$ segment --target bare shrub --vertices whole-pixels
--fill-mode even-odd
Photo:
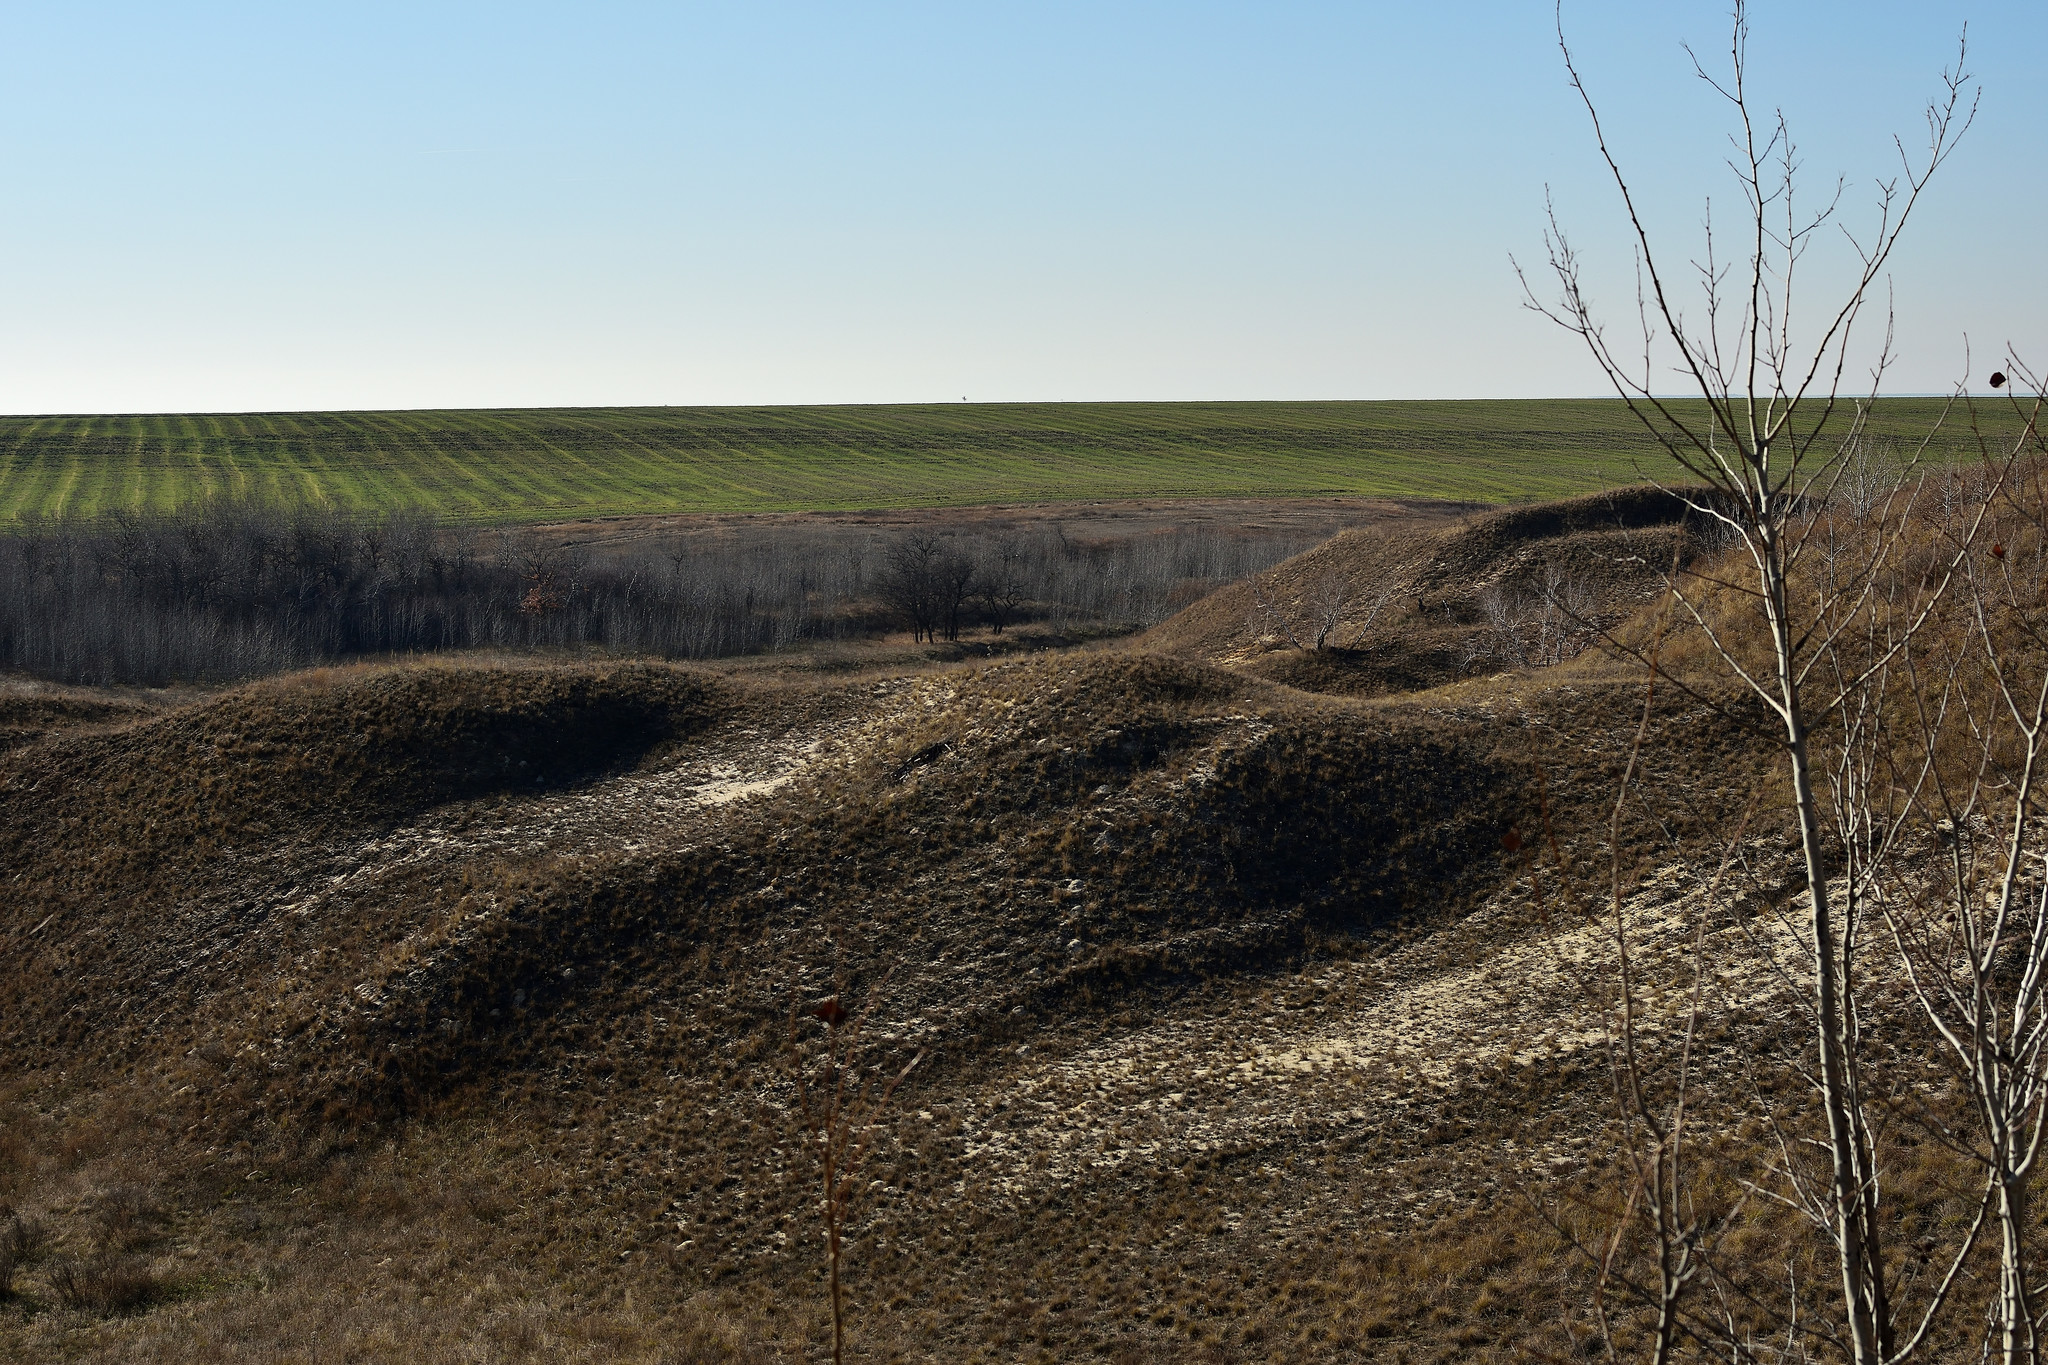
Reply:
[[[22,1259],[19,1250],[11,1234],[19,1216],[10,1209],[0,1209],[6,1215],[7,1226],[0,1228],[0,1300],[12,1296],[14,1277]]]
[[[54,1263],[47,1273],[48,1286],[67,1309],[107,1316],[136,1311],[160,1298],[166,1286],[163,1280],[153,1273],[145,1259],[131,1255],[103,1252],[87,1259],[65,1258]]]
[[[2033,460],[1992,462],[1985,472],[1994,507],[1967,509],[1987,551],[1963,557],[1955,590],[1935,620],[1872,662],[1868,692],[1845,718],[1831,802],[1851,881],[1889,933],[1914,999],[1933,1030],[1950,1079],[1969,1102],[1966,1121],[1937,1127],[1981,1185],[1975,1217],[1997,1235],[1998,1282],[1984,1349],[2004,1361],[2038,1360],[2043,1323],[2034,1201],[2042,1143],[2048,1136],[2048,884],[2041,871],[2048,848],[2039,792],[2048,751],[2048,612],[2043,612],[2043,560],[2048,548],[2048,490],[2041,485],[2041,462],[2048,454],[2039,426],[2048,386],[2035,381],[2028,414]],[[1934,516],[1945,538],[1953,512],[1943,506]]]
[[[1292,601],[1286,601],[1276,586],[1255,574],[1248,582],[1252,599],[1250,627],[1255,636],[1282,639],[1296,649],[1313,652],[1338,645],[1337,632],[1347,624],[1351,629],[1344,646],[1356,647],[1376,623],[1395,593],[1393,584],[1382,584],[1376,593],[1360,590],[1351,574],[1331,567],[1312,576]]]
[[[1467,664],[1483,661],[1518,667],[1547,667],[1577,656],[1597,635],[1598,596],[1584,582],[1555,565],[1545,565],[1541,577],[1534,584],[1494,583],[1482,588],[1476,596],[1482,632],[1466,649]]]
[[[1858,433],[1845,443],[1834,477],[1823,491],[1825,504],[1855,521],[1866,521],[1883,508],[1897,486],[1899,473],[1909,459],[1892,443]]]
[[[50,1240],[49,1228],[39,1220],[25,1216],[11,1207],[0,1205],[0,1298],[9,1297],[13,1292],[14,1279],[19,1270],[40,1260],[47,1248]]]
[[[162,1207],[148,1190],[133,1185],[120,1185],[107,1190],[95,1200],[93,1212],[95,1245],[104,1253],[123,1253],[148,1244],[159,1235],[166,1220]]]

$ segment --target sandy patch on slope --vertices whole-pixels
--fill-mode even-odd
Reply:
[[[1604,1068],[1608,1031],[1598,994],[1615,959],[1614,927],[1605,917],[1531,932],[1508,929],[1526,908],[1528,887],[1509,890],[1452,932],[1490,944],[1490,955],[1471,965],[1445,966],[1437,938],[1401,949],[1382,959],[1331,964],[1289,983],[1298,997],[1312,987],[1315,1003],[1248,1012],[1241,1001],[1166,1019],[1102,1045],[1065,1051],[1026,1044],[1006,1074],[967,1096],[959,1106],[966,1157],[994,1196],[1017,1205],[1125,1165],[1176,1165],[1190,1153],[1252,1155],[1353,1125],[1428,1121],[1433,1108],[1495,1067],[1527,1067],[1591,1048]],[[1627,904],[1631,954],[1645,978],[1665,985],[1649,994],[1643,1028],[1653,1036],[1682,1022],[1691,958],[1706,897],[1669,868]],[[1777,988],[1735,929],[1723,928],[1710,937],[1714,993],[1755,1001]],[[1570,1147],[1534,1144],[1517,1161],[1535,1171],[1577,1161]],[[1764,926],[1771,940],[1785,946],[1782,927]],[[1426,1201],[1427,1190],[1402,1196]]]

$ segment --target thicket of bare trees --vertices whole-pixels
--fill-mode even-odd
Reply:
[[[1747,15],[1736,6],[1727,78],[1696,69],[1728,101],[1743,207],[1737,260],[1718,258],[1713,233],[1691,268],[1705,295],[1688,317],[1560,33],[1560,42],[1636,244],[1641,351],[1617,351],[1588,298],[1579,258],[1553,220],[1547,241],[1558,301],[1530,303],[1581,338],[1610,383],[1689,478],[1715,490],[1693,507],[1726,527],[1731,549],[1717,563],[1672,576],[1666,619],[1651,642],[1614,641],[1647,667],[1646,727],[1659,690],[1688,693],[1777,750],[1782,786],[1719,810],[1719,850],[1695,866],[1699,908],[1689,994],[1675,1005],[1635,970],[1624,873],[1623,812],[1677,801],[1640,783],[1640,736],[1614,807],[1609,897],[1617,968],[1605,986],[1622,1161],[1593,1223],[1557,1220],[1598,1267],[1597,1315],[1606,1354],[1741,1360],[1836,1358],[1877,1365],[1958,1348],[2007,1362],[2038,1359],[2040,1232],[2027,1218],[2047,1103],[2048,892],[2037,787],[2048,716],[2048,648],[2041,579],[2048,528],[2040,421],[2048,390],[2009,354],[1989,382],[2020,434],[1997,445],[1982,437],[1975,399],[1960,389],[1946,421],[1977,434],[1982,461],[1968,472],[1923,467],[1918,452],[1874,448],[1841,397],[1854,333],[1921,194],[1972,120],[1960,58],[1927,113],[1927,145],[1879,189],[1875,222],[1857,235],[1845,294],[1795,332],[1795,270],[1834,220],[1839,190],[1811,214],[1795,209],[1796,155],[1782,116],[1762,120],[1747,87]],[[1758,1040],[1776,1035],[1756,1002],[1791,1011],[1805,1045],[1747,1052],[1747,1075],[1705,1086],[1694,1044],[1704,1033],[1746,1028]],[[1817,1242],[1773,1248],[1777,1279],[1739,1236],[1748,1207],[1779,1207]],[[1906,1137],[1940,1154],[1939,1218],[1909,1211],[1899,1154]],[[1660,396],[1667,364],[1704,404],[1685,407]],[[1830,1284],[1802,1283],[1798,1267],[1823,1248]],[[1874,399],[1891,356],[1889,326],[1869,368]],[[1781,799],[1788,840],[1767,837]]]
[[[1351,573],[1337,568],[1325,568],[1309,575],[1291,599],[1262,576],[1253,576],[1248,583],[1252,600],[1248,625],[1255,636],[1279,640],[1298,650],[1319,651],[1334,647],[1355,647],[1362,643],[1396,595],[1391,583],[1362,590]]]
[[[965,614],[986,570],[975,555],[934,532],[915,532],[898,539],[887,551],[879,584],[882,597],[910,626],[914,641],[959,640]]]
[[[593,648],[674,658],[722,657],[911,628],[920,640],[957,640],[964,629],[1036,622],[1055,634],[1143,628],[1218,586],[1307,548],[1300,536],[1233,537],[1204,529],[1081,541],[1058,533],[1008,536],[916,532],[898,537],[857,529],[772,528],[751,534],[701,534],[635,542],[597,554],[528,532],[460,527],[413,513],[359,520],[316,509],[215,506],[184,515],[21,526],[0,537],[0,666],[66,682],[160,684],[176,679],[224,679],[349,658],[455,649]]]
[[[1540,580],[1524,584],[1490,584],[1477,595],[1482,628],[1468,647],[1468,664],[1484,662],[1513,667],[1546,667],[1576,656],[1596,636],[1597,596],[1591,588],[1556,564],[1545,564]]]

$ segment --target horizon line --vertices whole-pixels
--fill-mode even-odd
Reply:
[[[573,411],[577,412],[877,408],[1183,406],[1269,406],[1403,404],[1626,402],[1624,395],[1605,394],[1528,397],[1334,398],[1066,399],[926,400],[849,400],[809,402],[588,403],[445,406],[367,406],[355,407],[146,409],[0,412],[0,420],[224,416],[346,415],[351,414]],[[1970,396],[1966,391],[1922,391],[1834,397],[1835,402],[1940,399]],[[1652,394],[1654,402],[1703,402],[1701,394]],[[1801,407],[1828,401],[1825,395],[1801,399]]]

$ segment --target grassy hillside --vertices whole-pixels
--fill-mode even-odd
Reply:
[[[1588,647],[1596,625],[1614,626],[1658,595],[1674,555],[1689,563],[1707,547],[1679,497],[1650,487],[1591,494],[1555,503],[1486,512],[1451,526],[1351,529],[1263,574],[1223,587],[1143,636],[1145,648],[1233,667],[1308,691],[1361,695],[1416,691],[1476,673],[1558,662]],[[1327,635],[1324,648],[1305,648],[1320,632]]]
[[[1557,966],[1591,951],[1575,918],[1550,916],[1502,839],[1537,808],[1565,842],[1593,838],[1613,763],[1635,737],[1632,685],[1597,674],[1473,682],[1417,700],[1319,696],[1208,663],[1094,650],[900,674],[724,673],[654,664],[365,666],[286,676],[124,716],[64,692],[17,703],[25,739],[0,755],[0,845],[24,851],[0,908],[0,940],[21,947],[0,984],[0,1195],[31,1227],[11,1298],[0,1292],[0,1358],[96,1361],[423,1360],[788,1362],[817,1360],[820,1260],[787,1076],[791,1004],[841,992],[875,1012],[875,1059],[927,1055],[880,1140],[850,1266],[856,1359],[1166,1362],[1554,1356],[1588,1291],[1568,1255],[1505,1193],[1521,1182],[1592,1180],[1573,1154],[1596,1132],[1606,1074],[1577,1051],[1579,995]],[[1758,755],[1683,709],[1659,719],[1645,752],[1685,790],[1751,778]],[[1458,562],[1486,579],[1555,540],[1523,509]]]
[[[1673,1093],[1683,1047],[1690,1200],[1737,1332],[1832,1360],[1830,1250],[1790,1205],[1776,1134],[1814,1132],[1798,977],[1798,867],[1776,761],[1698,633],[1638,613],[1645,571],[1690,546],[1664,498],[1642,492],[1484,514],[1454,529],[1335,539],[1127,648],[848,669],[486,660],[327,668],[184,697],[39,688],[0,698],[0,848],[11,850],[0,920],[0,1358],[110,1365],[475,1362],[816,1365],[827,1331],[816,1179],[793,1072],[816,1067],[831,1000],[858,1011],[870,1075],[920,1063],[878,1125],[847,1247],[852,1360],[1139,1365],[1566,1360],[1598,1357],[1605,1309],[1617,1359],[1649,1359],[1651,1314],[1620,1290],[1596,1295],[1587,1246],[1640,1285],[1652,1258],[1607,1041],[1623,936],[1649,1104]],[[1950,1136],[1965,1119],[1917,1013],[1874,947],[1857,974],[1871,1093],[1920,1097],[1889,1112],[1880,1185],[1902,1312],[1927,1305],[1925,1266],[1961,1249],[1967,1271],[1920,1358],[1967,1359],[1997,1268],[1967,1218],[1978,1177]],[[1654,706],[1635,667],[1593,648],[1530,649],[1551,567],[1579,585],[1575,611],[1661,644]],[[1355,614],[1323,652],[1272,645],[1267,631],[1336,578],[1399,590],[1367,640]],[[1993,555],[2029,593],[2002,628],[2047,640],[2033,613],[2047,550],[2016,502]],[[1708,599],[1720,638],[1749,649],[1744,601]],[[1930,656],[1954,625],[1986,619],[1959,609],[1920,637]],[[1744,876],[1719,882],[1732,827],[1743,841]],[[2041,645],[2005,655],[2040,677]],[[1929,501],[1924,527],[1967,514]]]
[[[1498,1251],[1428,1267],[1444,1294],[1412,1295],[1408,1258],[1469,1212],[1506,1128],[1490,1073],[1414,1091],[1395,1037],[1341,1040],[1360,1066],[1295,1066],[1334,1026],[1415,1017],[1399,944],[1455,924],[1514,877],[1498,831],[1528,808],[1531,756],[1477,711],[1374,711],[1175,661],[1093,654],[807,689],[663,668],[364,670],[270,681],[120,730],[53,738],[0,755],[0,784],[10,846],[41,850],[0,912],[0,934],[32,949],[0,989],[0,1194],[42,1232],[0,1315],[0,1358],[115,1360],[799,1361],[815,1358],[818,1264],[782,1062],[791,992],[824,994],[842,972],[866,1000],[890,972],[877,1055],[929,1052],[880,1152],[851,1270],[859,1359],[1340,1360],[1385,1337],[1431,1358],[1462,1349],[1428,1315],[1497,1273]],[[1538,1109],[1571,1130],[1595,1073],[1544,1076],[1513,1121],[1526,1140]],[[103,1264],[133,1273],[134,1302],[70,1306],[63,1271]],[[578,773],[542,762],[558,736],[591,753]],[[1496,1309],[1483,1338],[1525,1334]],[[720,803],[735,775],[761,795]]]
[[[1600,400],[1543,401],[929,405],[748,408],[675,408],[35,417],[0,418],[0,519],[168,509],[214,494],[324,503],[350,509],[416,507],[470,520],[511,521],[628,514],[931,506],[1150,496],[1384,495],[1502,502],[1569,495],[1637,480],[1657,455],[1620,403]],[[1878,426],[1902,434],[1922,434],[1940,406],[1929,399],[1885,403]]]

